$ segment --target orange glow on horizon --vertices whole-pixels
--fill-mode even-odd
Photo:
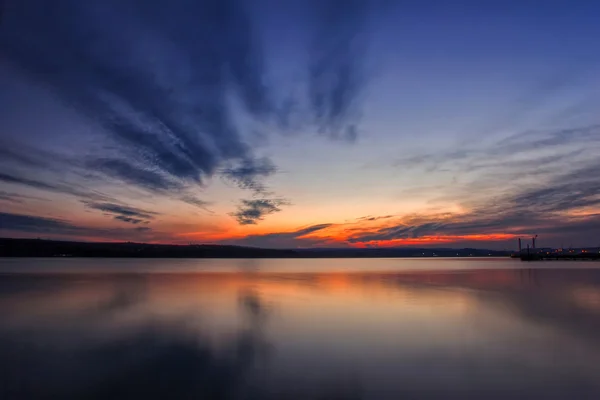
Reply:
[[[451,243],[466,241],[501,241],[515,239],[519,236],[512,234],[482,234],[478,235],[455,235],[425,236],[417,238],[412,238],[374,241],[353,243],[352,246],[361,248],[374,246],[379,247],[411,246],[416,245],[425,245]]]
[[[448,226],[454,223],[468,221],[464,215],[438,212],[425,215],[403,215],[393,214],[378,216],[367,216],[336,222],[326,220],[319,223],[311,221],[299,226],[266,220],[256,225],[240,225],[232,218],[216,218],[207,222],[197,221],[191,217],[185,223],[173,221],[152,223],[147,230],[141,230],[132,236],[127,235],[126,229],[111,231],[110,226],[95,224],[99,232],[90,231],[88,235],[81,236],[75,239],[66,234],[43,235],[45,239],[53,238],[61,240],[78,240],[94,242],[130,242],[160,244],[236,244],[267,248],[350,247],[358,248],[375,247],[427,246],[465,242],[496,242],[516,239],[519,235],[502,232],[485,232],[462,235],[442,234],[431,234],[423,236],[399,238],[387,240],[370,240],[375,238],[382,237],[398,228],[406,227],[410,237],[411,228],[433,223]],[[20,237],[39,237],[38,233],[29,233]],[[107,234],[103,235],[105,229]]]
[[[293,234],[310,226],[303,226],[299,228],[281,231],[261,228],[255,232],[249,233],[243,229],[238,229],[210,234],[203,232],[183,233],[176,235],[189,241],[215,242],[241,240],[249,236],[288,235],[292,236],[300,242],[305,239],[308,247],[337,247],[344,246],[360,248],[376,246],[381,247],[445,244],[466,241],[486,242],[503,241],[515,239],[520,235],[505,233],[494,233],[459,235],[430,235],[413,238],[391,239],[393,240],[352,241],[352,238],[390,226],[397,225],[397,222],[388,220],[381,223],[365,223],[361,221],[350,223],[334,224],[319,230],[295,236]]]

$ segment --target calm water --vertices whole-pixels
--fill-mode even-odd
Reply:
[[[253,260],[204,260],[0,259],[0,399],[70,398],[83,399],[143,398],[172,399],[316,399],[495,398],[600,399],[600,270],[597,263],[573,262],[524,263],[506,259]]]

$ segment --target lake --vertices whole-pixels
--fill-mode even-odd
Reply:
[[[0,399],[102,399],[125,398],[174,399],[327,399],[483,398],[600,399],[600,262],[551,262],[529,263],[508,259],[299,259],[237,260],[87,259],[55,258],[51,259],[0,259]]]

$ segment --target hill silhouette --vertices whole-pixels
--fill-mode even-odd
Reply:
[[[456,249],[442,248],[438,249],[404,248],[370,248],[364,249],[354,248],[304,249],[271,249],[226,245],[207,244],[193,245],[154,244],[125,242],[84,242],[32,239],[20,239],[0,238],[0,257],[117,257],[130,258],[366,258],[389,257],[471,257],[508,256],[511,252],[482,249]]]

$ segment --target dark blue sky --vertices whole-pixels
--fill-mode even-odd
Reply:
[[[426,1],[356,0],[222,1],[99,0],[79,1],[5,0],[0,32],[0,235],[18,236],[187,242],[217,241],[268,246],[423,245],[506,247],[516,237],[538,233],[549,244],[598,245],[600,188],[600,127],[599,28],[600,4],[592,1]]]

